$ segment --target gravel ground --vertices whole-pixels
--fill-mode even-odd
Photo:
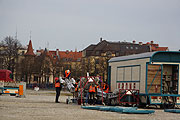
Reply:
[[[113,112],[108,112],[92,110],[87,110],[81,109],[80,105],[72,104],[67,104],[65,103],[66,99],[70,94],[67,92],[62,92],[62,94],[60,97],[60,103],[54,103],[55,99],[55,91],[41,91],[41,90],[37,92],[32,90],[27,90],[27,93],[26,98],[20,98],[12,96],[6,95],[1,95],[0,98],[0,120],[52,120],[50,119],[63,120],[93,120],[176,120],[180,118],[180,114],[175,113],[171,113],[163,112],[165,111],[159,109],[155,109],[155,113],[153,114],[124,114]]]

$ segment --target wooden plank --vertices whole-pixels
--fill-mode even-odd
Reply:
[[[157,71],[148,71],[148,75],[152,75],[161,74],[161,71],[158,71],[158,74]]]
[[[157,79],[159,78],[155,78],[154,82],[153,79],[152,77],[152,79],[148,79],[147,82],[147,84],[151,84],[153,80],[153,83],[161,83],[161,78]]]
[[[148,69],[147,82],[147,89],[149,90],[148,93],[160,93],[161,91],[161,65],[148,65]]]
[[[161,87],[159,85],[156,89],[156,86],[152,86],[151,87],[148,93],[160,93]],[[146,87],[149,88],[150,86]]]

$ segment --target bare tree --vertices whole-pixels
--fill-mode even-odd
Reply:
[[[21,47],[22,49],[22,46],[20,42],[16,39],[12,38],[14,37],[9,36],[8,35],[5,39],[0,42],[0,45],[1,49],[0,50],[1,58],[3,62],[2,69],[8,69],[12,71],[13,74],[15,70],[16,66],[17,68],[18,55],[19,57],[18,51]]]
[[[34,71],[35,69],[37,74],[38,72],[39,76],[39,80],[38,83],[41,84],[46,85],[44,84],[49,84],[49,77],[52,73],[53,75],[52,62],[52,61],[50,57],[47,52],[49,51],[45,50],[42,54],[35,59],[36,63],[35,67],[34,65]]]
[[[52,60],[52,70],[53,78],[58,77],[56,76],[60,76],[60,74],[61,74],[63,70],[63,67],[62,60],[58,58],[54,60]],[[54,83],[54,80],[53,81]]]

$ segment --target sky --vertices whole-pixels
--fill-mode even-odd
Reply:
[[[31,38],[34,50],[47,48],[50,50],[73,50],[77,49],[79,51],[83,50],[91,44],[97,44],[100,40],[101,37],[106,40],[115,42],[120,41],[132,42],[133,41],[146,43],[153,40],[154,42],[158,44],[162,47],[169,47],[169,50],[180,50],[180,0],[0,0],[0,40],[2,40],[7,36],[11,36],[15,37],[17,31],[17,37],[21,44],[25,46],[28,45],[31,35]]]

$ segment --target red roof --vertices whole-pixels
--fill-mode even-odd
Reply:
[[[26,55],[36,56],[35,55],[33,51],[32,44],[32,43],[30,39],[27,51],[25,54]]]
[[[60,58],[64,59],[62,58],[71,59],[73,61],[77,61],[79,58],[81,61],[82,56],[82,52],[80,52],[74,51],[76,52],[70,51],[59,51]]]
[[[168,47],[153,47],[152,45],[151,49],[152,47],[152,51],[167,51],[168,49]]]
[[[72,52],[74,51],[70,51],[66,50],[68,51],[49,51],[49,53],[52,59],[53,57],[55,61],[56,59],[57,61],[58,57],[61,59],[66,59],[68,61],[74,61],[81,60],[82,56],[82,52],[76,52],[78,51]]]
[[[145,44],[142,45],[150,45],[151,46],[151,50],[154,51],[167,51],[168,49],[168,47],[159,47],[159,44],[154,44],[154,41],[151,41],[151,43],[148,42]]]

